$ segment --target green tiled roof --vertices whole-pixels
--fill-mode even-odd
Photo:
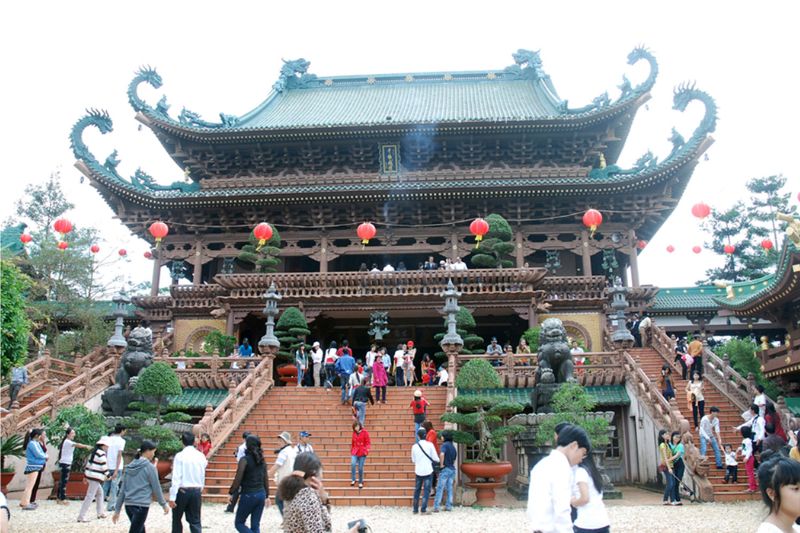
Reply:
[[[794,416],[800,416],[800,397],[785,397],[785,401],[788,408]]]
[[[598,406],[630,405],[630,399],[624,386],[620,385],[610,385],[608,386],[588,386],[584,388],[595,400]],[[498,388],[500,389],[459,390],[459,395],[483,394],[494,396],[500,396],[523,405],[529,406],[532,388]]]
[[[192,389],[184,388],[181,395],[167,397],[170,404],[181,404],[186,405],[191,408],[205,408],[207,404],[215,408],[228,396],[228,390],[224,389]]]
[[[25,224],[21,224],[14,226],[8,226],[2,229],[0,233],[0,248],[2,248],[2,255],[5,259],[9,256],[16,256],[24,253],[24,246],[20,240],[20,238],[26,226]]]
[[[661,288],[656,295],[651,311],[692,310],[696,309],[701,310],[718,309],[718,305],[714,298],[717,297],[725,297],[726,292],[724,288],[720,288],[713,286],[701,286],[699,287],[683,287]]]
[[[800,253],[800,248],[787,238],[784,243],[775,273],[764,276],[755,280],[733,283],[732,288],[735,297],[730,299],[723,295],[716,299],[721,307],[730,308],[739,308],[755,302],[779,288],[787,273],[793,267],[793,257]]]
[[[56,318],[68,318],[66,314],[72,310],[67,305],[62,302],[32,301],[31,305],[35,307],[47,308],[52,312]],[[91,301],[92,310],[101,314],[107,318],[113,318],[114,303],[111,301]],[[125,307],[126,314],[124,318],[136,318],[135,312],[137,308],[134,304],[128,303]]]

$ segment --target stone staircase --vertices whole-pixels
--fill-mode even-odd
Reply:
[[[705,413],[709,413],[712,406],[719,408],[720,428],[723,444],[730,444],[734,450],[741,445],[742,438],[739,432],[733,429],[743,421],[740,410],[707,379],[704,383]],[[724,484],[725,469],[717,470],[715,466],[713,450],[709,444],[706,453],[710,467],[708,477],[713,487],[715,501],[731,501],[755,499],[759,498],[758,494],[751,494],[744,492],[747,488],[747,476],[743,462],[739,460],[738,478],[739,482],[735,484]],[[662,366],[666,362],[653,348],[634,348],[627,351],[640,362],[641,368],[654,383],[658,383]],[[685,390],[687,382],[681,379],[681,375],[673,373],[673,383],[676,393],[676,400],[683,416],[690,422],[695,446],[700,447],[699,431],[694,426],[691,405],[687,403]]]
[[[352,417],[350,407],[341,405],[339,390],[327,391],[317,388],[275,387],[266,394],[218,452],[210,459],[206,474],[205,500],[220,502],[227,501],[227,494],[235,473],[235,452],[241,441],[241,435],[245,430],[259,435],[270,467],[276,457],[271,453],[279,443],[276,437],[281,431],[290,431],[296,444],[299,431],[305,430],[312,434],[311,442],[323,465],[325,485],[333,505],[370,506],[374,505],[395,506],[411,506],[414,484],[414,469],[410,459],[411,449],[415,441],[413,417],[409,408],[414,388],[388,387],[386,404],[368,405],[365,426],[371,437],[371,450],[364,468],[364,488],[350,487],[350,450]],[[445,411],[446,387],[424,387],[423,391],[430,404],[428,416],[438,431],[443,425],[439,418]],[[275,488],[271,482],[271,493],[274,498]]]

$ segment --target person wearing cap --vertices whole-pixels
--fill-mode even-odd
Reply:
[[[293,446],[291,435],[287,430],[277,435],[281,446],[276,452],[278,455],[274,463],[269,469],[268,473],[269,477],[274,477],[277,486],[285,477],[290,476],[294,468],[294,461],[298,453],[297,448]],[[284,508],[284,503],[279,494],[275,495],[275,502],[282,517]]]
[[[297,452],[298,454],[306,452],[314,452],[313,447],[309,441],[309,438],[313,435],[307,431],[301,431],[299,434],[299,442],[297,446]]]
[[[491,342],[486,349],[486,354],[493,356],[500,357],[504,354],[502,348],[499,344],[496,337],[492,337]]]
[[[181,436],[181,441],[184,446],[183,450],[174,456],[172,470],[172,480],[169,492],[169,505],[172,510],[172,533],[182,533],[182,518],[185,513],[191,533],[201,533],[202,526],[201,521],[202,491],[205,484],[205,472],[207,465],[207,459],[194,445],[195,436],[190,432],[184,432]]]
[[[108,448],[112,443],[108,436],[102,436],[97,442],[90,455],[84,472],[84,476],[88,483],[87,491],[81,506],[77,520],[79,522],[89,522],[85,516],[93,500],[96,500],[96,510],[98,519],[106,518],[103,508],[104,497],[103,488],[103,483],[109,478],[106,452]]]
[[[421,390],[417,389],[414,393],[414,397],[410,404],[410,406],[414,415],[415,431],[415,437],[416,435],[419,441],[418,432],[426,418],[426,412],[427,408],[430,404],[423,396]]]
[[[324,354],[319,341],[315,341],[310,351],[312,366],[311,371],[313,376],[315,388],[321,386],[323,367],[322,365]]]

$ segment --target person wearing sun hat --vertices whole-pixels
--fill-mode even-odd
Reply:
[[[423,423],[426,419],[426,414],[427,408],[430,404],[424,397],[421,390],[418,389],[414,391],[414,397],[410,404],[414,416],[415,430],[415,436],[419,441],[418,432]]]
[[[96,502],[97,519],[101,519],[107,516],[103,511],[104,495],[102,485],[109,478],[108,473],[106,453],[108,448],[112,443],[110,437],[106,436],[102,436],[98,441],[90,454],[84,473],[85,478],[88,483],[87,491],[81,506],[77,520],[79,522],[88,522],[85,516],[93,500],[97,501]]]
[[[294,462],[298,452],[292,441],[291,434],[286,430],[275,436],[279,439],[281,447],[276,452],[278,455],[273,466],[269,468],[268,475],[275,478],[276,486],[286,477],[290,476],[294,468]],[[275,502],[282,517],[283,515],[284,502],[276,493]]]

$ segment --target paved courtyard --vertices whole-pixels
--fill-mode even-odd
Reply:
[[[608,503],[613,532],[648,533],[702,532],[741,533],[754,532],[766,513],[762,503],[753,501],[728,504],[687,504],[681,507],[665,507],[658,504],[622,500]],[[410,509],[379,507],[343,507],[333,509],[334,532],[344,532],[348,521],[362,517],[367,519],[375,533],[420,533],[439,532],[454,533],[502,531],[521,533],[528,531],[524,507],[487,509],[457,508],[454,512],[433,514],[426,516],[412,515]],[[13,511],[12,533],[57,531],[61,533],[127,532],[128,522],[123,512],[120,523],[114,526],[109,518],[82,525],[76,522],[79,502],[72,502],[65,508],[47,500],[34,512]],[[224,513],[222,504],[206,504],[203,508],[203,530],[211,532],[234,532],[233,515]],[[147,525],[148,533],[168,533],[170,529],[170,516],[164,516],[158,505],[152,505]],[[262,532],[279,532],[280,521],[277,509],[273,506],[265,513],[261,527]],[[16,501],[12,501],[12,510],[16,507]]]

